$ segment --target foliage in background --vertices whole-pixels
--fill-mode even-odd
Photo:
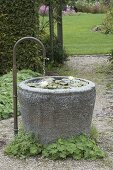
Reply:
[[[53,7],[54,6],[58,5],[59,1],[60,0],[41,0],[42,3],[48,5],[51,1],[52,3]],[[62,0],[63,4],[67,5],[65,4],[67,4],[69,0]]]
[[[12,142],[5,148],[5,154],[18,157],[21,158],[25,158],[29,156],[36,156],[40,154],[41,156],[41,153],[43,157],[49,158],[54,160],[61,159],[65,159],[69,157],[70,157],[76,160],[84,159],[88,159],[93,160],[100,158],[104,158],[105,157],[105,153],[99,148],[94,140],[84,135],[77,136],[69,139],[60,139],[54,143],[48,145],[42,146],[39,142],[35,140],[34,136],[21,132],[18,136],[16,136]]]
[[[11,0],[13,1],[5,0],[1,0],[0,3],[0,12],[1,10],[0,19],[0,23],[1,27],[0,34],[0,48],[1,46],[0,55],[0,61],[1,65],[0,70],[0,74],[2,74],[6,73],[11,70],[12,66],[12,61],[13,47],[16,41],[21,38],[25,36],[31,36],[39,38],[43,36],[40,31],[39,14],[38,15],[39,7],[44,4],[49,5],[50,1],[51,1],[53,6],[56,10],[57,11],[58,4],[58,0],[53,1],[53,0],[23,0],[19,1]],[[35,42],[27,41],[24,42],[20,44],[19,45],[17,51],[17,61],[18,69],[25,69],[32,68],[35,72],[36,70],[41,71],[42,69],[41,64],[42,66],[42,53],[41,48],[37,46]],[[62,62],[61,58],[61,51],[58,51],[54,58],[55,58],[55,63],[57,59],[59,60],[57,62]],[[56,39],[55,37],[54,44],[54,49],[56,48],[55,52],[59,49],[60,45]],[[47,57],[49,58],[51,54],[49,54],[49,56],[47,52]],[[48,37],[48,41],[50,41],[50,37]],[[66,0],[62,2],[64,3],[67,2]],[[47,40],[47,36],[44,41],[44,42]],[[59,56],[60,59],[58,59]],[[57,54],[57,58],[56,57]]]
[[[12,116],[12,111],[13,113],[12,109],[13,101],[12,103],[13,98],[12,100],[13,94],[12,96],[13,91],[13,87],[12,80],[13,82],[12,78],[13,80],[12,76],[12,72],[8,73],[0,77],[0,120],[2,119],[6,119]],[[18,82],[23,81],[21,80],[30,79],[28,78],[39,76],[39,73],[34,72],[30,70],[22,70],[18,72]]]
[[[95,1],[81,0],[77,0],[79,1],[75,2],[75,6],[77,7],[78,11],[82,12],[93,13],[105,13],[107,11],[107,7],[102,3],[98,1],[93,0]]]
[[[62,1],[63,3],[63,14],[68,15],[68,14],[70,15],[74,15],[76,10],[77,13],[78,12],[96,13],[105,13],[108,9],[108,3],[103,0],[97,0],[99,1],[95,0],[66,0]],[[40,14],[43,15],[47,15],[48,13],[48,6],[41,6],[40,10],[39,11]],[[53,9],[55,7],[56,9],[58,5],[58,1],[56,0],[57,1],[53,1],[51,0],[53,5]],[[43,4],[49,5],[50,0],[46,0],[42,2],[45,3]],[[68,4],[68,8],[67,6]]]
[[[45,15],[41,16],[40,17],[40,25],[39,29],[40,35],[40,39],[43,43],[46,49],[46,54],[47,58],[48,58],[50,59],[46,62],[47,66],[49,64],[56,65],[61,64],[65,61],[63,60],[66,60],[68,56],[68,53],[66,49],[64,47],[63,51],[63,55],[64,54],[62,58],[61,44],[59,42],[57,37],[55,33],[54,32],[53,43],[53,52],[54,54],[52,59],[51,44],[51,42],[49,32],[49,18],[44,16]],[[53,21],[56,28],[56,14],[54,14],[54,21]],[[55,28],[54,29],[55,31]]]
[[[49,14],[49,6],[43,5],[41,6],[40,7],[38,12],[40,14],[38,15],[45,16]]]
[[[113,4],[112,2],[109,10],[107,13],[102,25],[103,32],[106,34],[112,33],[113,35]]]
[[[37,10],[39,5],[39,1],[37,0],[24,0],[18,1],[14,0],[8,1],[10,0],[0,0],[0,74],[3,74],[11,70],[12,66],[12,61],[13,47],[16,41],[21,38],[25,36],[32,36],[37,37],[38,35],[39,18]],[[37,53],[37,50],[34,42],[27,41],[25,42],[20,44],[17,53],[18,68],[20,69],[25,68],[32,68],[35,70],[40,67],[40,63],[36,53]]]
[[[55,65],[61,64],[67,59],[68,55],[67,51],[64,49],[64,54],[62,58],[62,51],[60,50],[61,48],[60,47],[60,43],[59,43],[57,38],[56,35],[54,35],[53,46],[54,59],[52,59],[51,49],[50,44],[50,40],[49,35],[45,33],[46,37],[45,35],[44,38],[42,36],[42,41],[45,46],[46,50],[47,58],[49,58],[49,62],[48,60],[47,63],[50,64],[57,66]]]

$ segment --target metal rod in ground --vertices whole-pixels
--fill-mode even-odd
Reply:
[[[14,46],[13,51],[13,108],[14,112],[13,110],[14,114],[14,135],[18,134],[18,126],[17,111],[17,75],[16,60],[16,46]]]
[[[15,43],[15,44],[13,48],[13,106],[14,122],[14,135],[18,134],[18,117],[17,113],[18,113],[17,96],[17,73],[16,58],[16,49],[17,45],[21,43],[22,41],[26,40],[30,40],[34,41],[42,47],[43,55],[43,74],[45,77],[45,65],[46,55],[46,51],[44,46],[42,42],[36,38],[32,37],[24,37],[20,39]]]

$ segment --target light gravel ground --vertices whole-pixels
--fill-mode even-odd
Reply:
[[[88,161],[80,160],[82,161],[77,161],[70,159],[63,161],[53,161],[46,159],[45,159],[38,157],[33,158],[29,158],[25,160],[20,160],[6,156],[5,156],[3,151],[4,149],[5,143],[9,143],[9,142],[13,137],[13,118],[6,120],[4,120],[0,121],[0,170],[86,170],[84,169],[91,170],[113,170],[113,109],[113,92],[111,89],[108,93],[106,90],[106,83],[111,82],[112,82],[113,78],[112,75],[106,76],[106,75],[102,73],[100,74],[96,72],[97,68],[102,67],[103,67],[109,64],[108,61],[108,56],[82,56],[80,57],[71,57],[69,61],[66,62],[67,67],[68,67],[74,70],[77,70],[77,77],[80,77],[92,80],[96,83],[97,93],[96,103],[95,106],[93,118],[93,123],[97,128],[99,132],[100,135],[99,140],[99,145],[105,150],[108,155],[108,157],[103,160],[92,161]],[[21,117],[19,117],[19,122],[21,125]]]

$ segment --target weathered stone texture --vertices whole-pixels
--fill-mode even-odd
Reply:
[[[29,88],[26,84],[29,80],[26,81],[21,83],[20,82],[18,94],[20,105],[20,111],[22,115],[22,118],[26,133],[27,132],[32,132],[35,134],[36,138],[39,138],[42,143],[45,144],[53,142],[57,139],[60,138],[66,138],[74,136],[82,133],[89,134],[91,125],[92,117],[95,101],[96,92],[95,91],[95,84],[89,81],[88,80],[89,84],[86,86],[73,89],[59,89],[61,90],[56,89],[52,90],[48,89],[38,89],[30,87]],[[31,79],[30,82],[35,80],[36,81],[35,79]]]

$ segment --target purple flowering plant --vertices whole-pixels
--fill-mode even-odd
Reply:
[[[43,6],[40,6],[38,13],[42,16],[48,15],[49,13],[49,7],[45,5],[41,5]]]

